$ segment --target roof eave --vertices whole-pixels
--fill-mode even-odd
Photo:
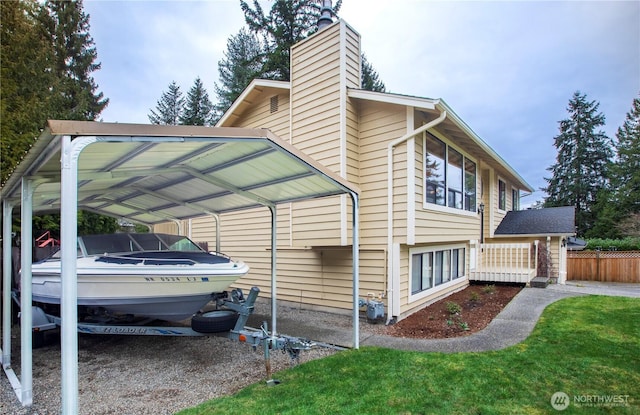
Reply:
[[[264,79],[253,79],[251,82],[223,115],[216,124],[216,126],[222,126],[228,121],[230,117],[234,115],[242,103],[246,101],[248,97],[256,90],[261,87],[266,88],[279,89],[288,91],[290,88],[290,83],[286,81],[280,81]]]
[[[436,99],[422,98],[403,95],[379,92],[375,92],[359,89],[348,89],[347,95],[351,98],[360,99],[370,101],[413,107],[417,109],[446,111],[448,120],[449,119],[485,152],[492,158],[503,166],[519,183],[521,189],[532,193],[535,189],[483,140],[455,113],[443,99]]]
[[[436,100],[427,98],[422,98],[405,95],[377,92],[360,89],[353,89],[349,88],[346,93],[350,98],[359,99],[404,106],[409,106],[418,109],[431,110],[435,110],[440,100]]]
[[[494,234],[493,238],[520,238],[541,237],[551,237],[570,236],[575,235],[575,232],[567,232],[565,233],[548,233],[526,234]]]
[[[444,100],[440,99],[436,105],[439,110],[443,110],[447,112],[447,118],[453,122],[469,137],[477,144],[491,157],[498,162],[515,178],[519,181],[524,191],[533,192],[534,188],[518,173],[494,150],[471,129],[449,106]]]

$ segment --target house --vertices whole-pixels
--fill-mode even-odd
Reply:
[[[291,47],[291,82],[254,79],[218,123],[222,127],[266,128],[361,189],[360,218],[360,297],[379,297],[384,301],[388,321],[401,319],[428,304],[468,285],[470,280],[509,281],[505,268],[517,268],[514,281],[527,282],[536,275],[534,235],[548,241],[552,251],[561,245],[556,233],[507,235],[498,232],[504,219],[519,208],[520,194],[533,191],[532,187],[466,124],[443,100],[360,90],[361,56],[360,35],[342,19]],[[348,310],[352,308],[351,278],[351,201],[342,196],[292,203],[277,211],[278,283],[278,300],[299,304],[312,309]],[[190,219],[181,226],[193,239],[221,247],[224,252],[247,261],[253,270],[237,284],[245,290],[254,285],[269,293],[270,245],[269,210],[261,209],[220,215],[221,241],[215,241],[215,223],[211,217]],[[156,231],[176,232],[176,225],[168,223],[154,227]]]

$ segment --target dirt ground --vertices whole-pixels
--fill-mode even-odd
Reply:
[[[433,339],[465,336],[484,329],[500,312],[522,288],[522,286],[473,284],[464,289],[426,307],[394,325],[387,327],[387,334],[400,337]]]

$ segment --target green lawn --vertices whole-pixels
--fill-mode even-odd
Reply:
[[[278,373],[276,377],[283,383],[271,388],[261,382],[248,387],[233,396],[212,400],[194,408],[182,411],[181,415],[206,414],[525,414],[590,414],[599,413],[640,414],[640,299],[597,296],[566,298],[549,306],[529,338],[518,345],[496,352],[450,354],[410,352],[368,347],[339,353],[323,359],[312,361]],[[561,412],[552,408],[550,401],[553,394],[560,391],[569,395],[570,406]],[[603,399],[615,400],[615,406],[595,402]],[[577,407],[576,399],[584,405],[593,405]]]

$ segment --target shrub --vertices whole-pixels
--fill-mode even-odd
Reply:
[[[455,314],[459,314],[462,310],[461,306],[458,304],[454,302],[447,302],[446,305],[447,310],[450,314],[454,315]]]
[[[495,293],[496,290],[495,285],[491,284],[484,286],[482,290],[485,294],[491,294]]]
[[[602,239],[600,238],[588,239],[585,249],[590,250],[599,250],[608,251],[606,250],[625,251],[640,250],[640,237],[629,237],[622,239]]]

